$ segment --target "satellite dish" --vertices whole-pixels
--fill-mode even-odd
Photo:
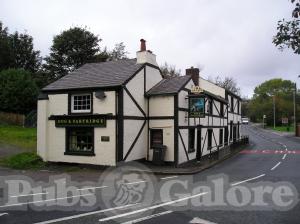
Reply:
[[[104,99],[106,96],[104,92],[105,91],[99,91],[95,92],[95,97],[99,99]]]

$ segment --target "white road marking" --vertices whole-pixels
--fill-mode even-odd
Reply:
[[[285,159],[287,154],[284,154],[282,158],[284,160]]]
[[[174,211],[168,211],[170,210],[163,212],[154,214],[152,215],[147,216],[137,219],[129,221],[122,223],[120,224],[133,224],[138,223],[142,221],[148,220],[152,218],[158,217],[163,215],[172,213]]]
[[[89,187],[78,189],[78,191],[88,190],[93,189],[100,189],[108,187],[109,186],[100,186],[98,187]]]
[[[90,212],[80,214],[66,217],[51,220],[35,223],[36,224],[46,224],[58,222],[63,221],[79,218],[91,215],[107,212],[109,211],[121,209],[133,206],[138,205],[138,203],[134,204],[130,204],[123,206],[114,207],[106,209]]]
[[[216,223],[205,220],[198,217],[196,217],[192,219],[189,223],[196,224],[216,224]]]
[[[143,181],[139,181],[135,182],[123,183],[127,185],[128,185],[141,183],[146,182],[144,179]]]
[[[47,192],[43,192],[39,193],[27,194],[20,195],[17,195],[9,196],[13,198],[14,197],[23,197],[37,195],[44,195],[49,193]]]
[[[119,218],[131,215],[138,213],[144,212],[150,210],[151,210],[168,205],[175,204],[175,203],[191,199],[192,198],[199,197],[208,193],[210,192],[204,192],[190,196],[185,197],[177,199],[172,201],[164,202],[160,204],[155,205],[148,207],[133,211],[125,213],[124,213],[117,215],[105,218],[99,219],[100,222],[108,221],[110,220]]]
[[[270,169],[273,170],[281,164],[281,162],[278,162],[275,166]]]
[[[8,215],[8,213],[0,213],[0,217],[6,215]]]
[[[1,205],[0,208],[5,207],[21,206],[22,205],[31,204],[45,202],[51,201],[60,200],[71,198],[79,197],[84,196],[86,196],[95,195],[91,193],[88,194],[84,194],[71,196],[58,198],[43,200],[35,201],[27,202],[12,204],[5,205]]]
[[[238,185],[242,183],[247,182],[252,180],[257,179],[266,175],[264,174],[251,178],[247,179],[239,182],[233,183],[230,185],[233,186]]]
[[[163,180],[168,179],[177,178],[179,176],[170,176],[161,178],[159,179]]]

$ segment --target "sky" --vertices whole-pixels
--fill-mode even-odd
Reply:
[[[290,50],[279,51],[272,43],[272,38],[276,33],[277,21],[283,18],[290,18],[293,5],[287,0],[193,0],[178,1],[174,0],[47,0],[0,0],[0,19],[10,32],[18,31],[27,33],[33,36],[35,49],[40,50],[42,56],[47,56],[54,36],[71,27],[78,26],[86,26],[92,32],[102,39],[100,46],[112,49],[116,43],[124,42],[130,58],[134,58],[139,48],[139,39],[144,38],[147,42],[147,48],[157,55],[157,61],[160,66],[165,62],[174,65],[185,75],[185,69],[192,66],[201,68],[201,76],[205,78],[220,76],[221,77],[229,76],[234,77],[241,89],[241,95],[251,97],[255,87],[266,80],[273,78],[290,79],[300,85],[300,80],[296,80],[300,72],[300,55],[296,55]]]

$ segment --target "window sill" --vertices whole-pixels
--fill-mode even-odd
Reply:
[[[188,153],[193,153],[197,150],[193,149],[190,149],[189,148]]]
[[[81,156],[95,156],[95,153],[93,152],[64,152],[64,155],[68,155]]]

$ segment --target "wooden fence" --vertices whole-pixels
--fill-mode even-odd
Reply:
[[[25,119],[25,115],[21,114],[12,113],[2,112],[0,110],[0,123],[10,124],[14,125],[18,125],[23,126],[24,124]]]

